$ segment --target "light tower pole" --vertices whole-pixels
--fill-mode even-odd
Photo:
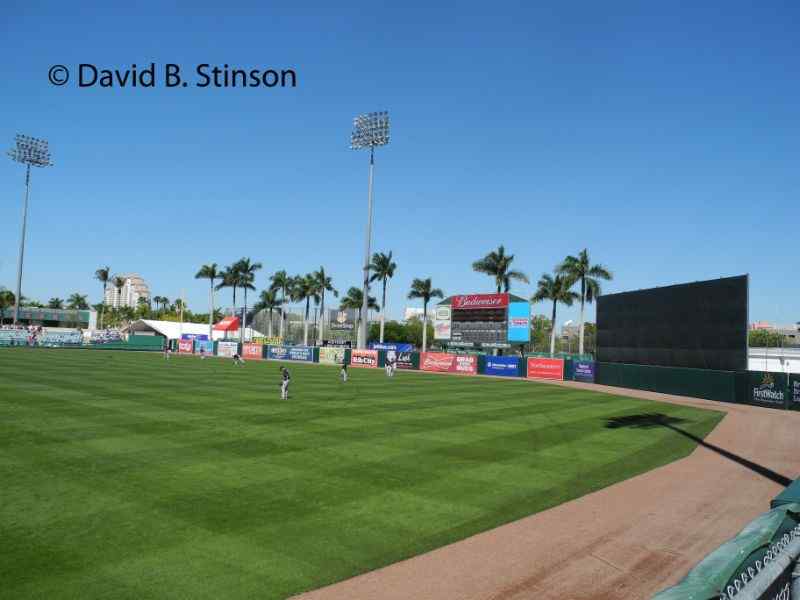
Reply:
[[[367,348],[369,281],[369,273],[373,211],[373,189],[374,151],[375,147],[386,145],[389,141],[389,117],[387,111],[364,114],[357,116],[354,120],[351,142],[351,149],[361,149],[368,148],[370,152],[368,193],[368,209],[366,231],[365,253],[363,269],[363,298],[357,344],[357,348]]]
[[[7,152],[10,158],[15,161],[26,165],[26,187],[23,208],[22,223],[18,265],[15,305],[13,323],[18,324],[21,296],[21,289],[23,269],[29,199],[31,166],[44,167],[51,166],[48,142],[44,140],[18,134],[15,138],[15,147]]]

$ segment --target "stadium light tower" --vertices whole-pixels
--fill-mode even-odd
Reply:
[[[19,310],[21,298],[21,289],[24,255],[28,207],[29,199],[31,166],[42,167],[52,166],[48,144],[45,140],[18,134],[15,138],[15,146],[7,153],[12,160],[26,165],[26,186],[19,254],[15,306],[13,323],[17,324],[19,317]]]
[[[368,214],[366,232],[365,254],[363,270],[363,298],[357,344],[358,348],[367,348],[369,273],[373,211],[373,190],[374,148],[388,144],[389,140],[389,116],[387,111],[364,114],[357,116],[354,120],[351,138],[351,149],[360,149],[369,148],[370,152],[368,196]]]

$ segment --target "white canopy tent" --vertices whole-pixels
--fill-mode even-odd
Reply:
[[[125,332],[138,335],[160,335],[170,340],[180,339],[183,334],[202,335],[208,335],[209,328],[207,324],[141,319],[131,323],[128,327],[121,329]],[[256,337],[266,337],[262,333],[247,326],[245,330],[245,342]],[[225,339],[227,333],[223,331],[213,331],[213,340]],[[239,340],[239,331],[228,333],[228,339]]]

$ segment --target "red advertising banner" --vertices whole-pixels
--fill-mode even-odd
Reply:
[[[193,351],[194,342],[191,338],[187,340],[179,340],[178,349],[179,353],[187,353],[191,354]]]
[[[509,294],[504,293],[498,294],[475,294],[454,296],[452,299],[452,309],[457,310],[494,309],[507,307],[509,303]]]
[[[425,371],[457,373],[473,375],[477,374],[478,361],[478,357],[474,355],[457,355],[442,353],[428,352],[422,354],[420,368]]]
[[[564,369],[565,363],[564,359],[540,358],[529,357],[527,360],[527,378],[538,379],[564,380]]]
[[[354,367],[373,368],[378,368],[378,352],[374,350],[355,349],[351,351],[351,357],[350,366]]]
[[[252,359],[263,359],[263,345],[255,343],[244,343],[242,349],[242,357]]]

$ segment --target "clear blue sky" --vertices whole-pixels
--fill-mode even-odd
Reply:
[[[191,309],[207,310],[207,283],[192,279],[199,265],[213,261],[225,265],[245,255],[264,263],[259,289],[276,268],[305,273],[325,264],[340,292],[358,283],[363,246],[367,183],[367,154],[348,150],[351,121],[356,113],[386,109],[392,114],[392,141],[377,154],[374,249],[393,250],[400,268],[390,286],[389,315],[400,315],[411,278],[428,276],[448,294],[492,290],[489,278],[472,272],[470,263],[503,242],[533,283],[512,290],[529,296],[539,275],[584,246],[616,275],[605,291],[619,291],[745,273],[751,273],[751,320],[800,321],[800,201],[800,76],[800,6],[792,2],[645,3],[641,2],[462,3],[459,8],[439,8],[436,3],[291,4],[186,3],[179,9],[160,3],[109,4],[13,3],[1,15],[0,142],[9,147],[17,131],[49,139],[56,166],[34,172],[24,294],[42,301],[79,291],[100,299],[93,271],[106,263],[115,271],[141,273],[155,294],[176,298],[184,288]],[[201,62],[250,68],[294,68],[299,75],[296,89],[130,89],[54,87],[46,80],[49,66],[63,63],[73,71],[81,61],[109,68],[178,62],[185,74]],[[24,176],[22,167],[4,157],[0,164],[0,285],[14,288]],[[560,309],[559,322],[575,317],[576,310]]]

